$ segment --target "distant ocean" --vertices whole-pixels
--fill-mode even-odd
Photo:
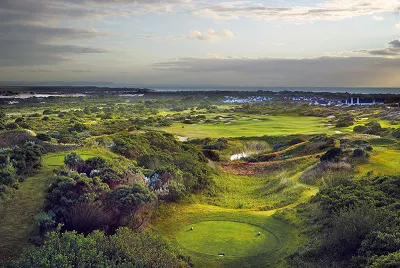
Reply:
[[[291,91],[314,92],[327,92],[338,93],[373,94],[400,94],[400,88],[364,88],[356,87],[358,88],[346,87],[178,87],[180,86],[172,87],[173,86],[165,87],[153,87],[149,86],[146,88],[152,89],[158,91],[249,91],[249,92],[262,90],[265,91],[281,92],[282,91]]]

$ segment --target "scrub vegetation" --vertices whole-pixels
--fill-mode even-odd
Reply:
[[[397,104],[348,107],[310,105],[306,98],[290,98],[305,93],[239,92],[181,92],[159,93],[141,90],[132,95],[102,94],[101,90],[85,97],[71,97],[29,98],[10,104],[7,99],[1,99],[0,112],[0,267],[271,267],[398,267],[400,260],[399,214],[400,186],[400,111]],[[265,97],[263,102],[225,102],[228,94],[229,100],[242,99],[255,95]],[[312,93],[317,96],[347,99],[347,95]]]

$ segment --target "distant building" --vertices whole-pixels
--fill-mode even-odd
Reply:
[[[384,100],[385,99],[375,98],[366,98],[354,97],[346,100],[343,100],[342,103],[344,105],[352,106],[353,105],[364,105],[362,106],[371,105],[381,105],[385,103]]]

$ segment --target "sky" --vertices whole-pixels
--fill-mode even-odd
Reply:
[[[294,0],[214,1],[174,0],[168,1],[146,0],[0,0],[0,81],[49,82],[55,81],[78,82],[113,82],[119,84],[142,85],[217,86],[246,86],[267,87],[272,86],[327,87],[400,87],[400,0]]]

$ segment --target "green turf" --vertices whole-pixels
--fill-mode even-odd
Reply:
[[[43,157],[43,165],[52,167],[59,166],[63,165],[65,156],[72,152],[76,152],[77,153],[85,160],[89,158],[100,156],[108,160],[119,157],[119,156],[116,155],[107,150],[98,148],[94,148],[92,149],[83,149],[65,152],[64,152],[49,154]]]
[[[300,245],[304,243],[304,238],[297,229],[290,225],[273,217],[279,209],[263,210],[266,206],[277,207],[289,210],[300,203],[305,202],[318,191],[317,187],[301,185],[298,181],[299,174],[312,163],[307,163],[300,170],[294,169],[285,175],[290,176],[282,182],[279,176],[270,177],[266,174],[258,176],[241,176],[232,174],[219,170],[219,174],[214,178],[217,185],[221,187],[212,197],[196,196],[192,197],[191,204],[169,204],[161,207],[152,226],[179,248],[186,254],[191,257],[196,267],[289,267],[286,258],[297,250]],[[296,194],[296,189],[300,187],[301,191]],[[261,237],[254,237],[260,231]],[[217,256],[223,252],[224,257]],[[189,231],[191,227],[195,227],[193,231]]]
[[[364,175],[367,173],[372,171],[375,175],[381,174],[382,175],[396,175],[400,174],[400,150],[394,150],[381,147],[376,147],[375,150],[369,159],[369,163],[359,166],[358,168],[360,175]]]
[[[277,135],[302,134],[327,133],[334,134],[334,129],[325,127],[325,118],[288,115],[284,115],[280,116],[269,116],[253,118],[241,118],[237,121],[233,120],[229,122],[219,122],[218,124],[208,123],[189,124],[175,123],[172,126],[161,129],[174,134],[191,138],[203,138],[208,137],[212,138],[227,137],[257,136],[270,135],[276,136]],[[257,122],[253,120],[257,118]]]
[[[21,184],[19,189],[17,190],[13,199],[0,203],[0,260],[10,257],[12,258],[16,257],[21,253],[23,249],[29,245],[29,239],[38,234],[38,229],[33,218],[37,213],[41,212],[45,203],[45,192],[50,183],[53,173],[50,169],[46,169],[35,176],[27,179]]]
[[[282,221],[276,219],[272,216],[275,211],[261,211],[238,209],[229,209],[203,204],[169,204],[160,208],[160,212],[152,226],[180,249],[182,253],[190,256],[196,267],[288,267],[286,261],[286,257],[296,251],[300,245],[304,243],[304,238],[296,228]],[[255,242],[245,246],[243,251],[230,248],[229,243],[220,243],[221,248],[213,247],[213,249],[206,249],[207,236],[213,239],[210,228],[218,228],[224,229],[234,228],[234,232],[238,234],[237,239],[252,240],[254,233],[262,232],[262,236],[270,237],[259,243]],[[193,237],[182,235],[185,232],[192,226],[194,226],[194,233],[200,223],[206,226],[200,226],[200,230],[203,229],[205,235],[200,237],[205,244],[199,246],[199,240],[192,240]],[[239,230],[240,228],[234,223],[232,227],[230,222],[237,222],[246,223],[256,228],[254,229],[244,225],[247,230],[245,236],[249,237],[242,237]],[[217,221],[222,221],[222,226],[210,226],[208,222],[212,223]],[[220,257],[214,253],[233,254],[230,256]],[[240,246],[242,243],[237,240],[236,245]],[[218,252],[222,247],[225,252]],[[252,257],[253,254],[260,254]],[[228,239],[233,238],[228,235]]]
[[[245,223],[226,221],[204,221],[186,226],[178,233],[177,238],[178,243],[183,247],[192,251],[208,255],[215,256],[223,254],[223,257],[237,257],[254,256],[263,253],[275,250],[278,242],[275,236],[271,233],[257,226]]]

